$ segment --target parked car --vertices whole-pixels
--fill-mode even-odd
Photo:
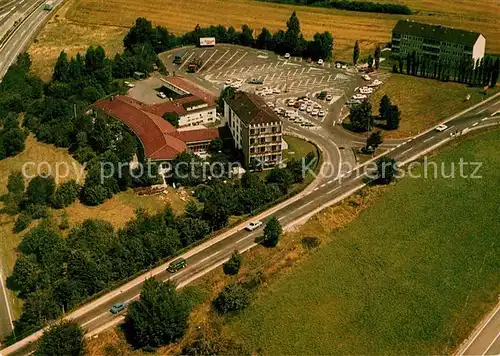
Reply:
[[[286,59],[290,59],[291,57],[290,53],[285,53],[284,58]]]
[[[225,85],[230,85],[232,83],[232,79],[228,79],[225,81]]]
[[[279,88],[273,88],[273,92],[274,94],[278,94],[282,92],[281,91]]]
[[[319,117],[324,117],[325,116],[325,112],[326,111],[320,110],[318,114]]]
[[[299,108],[301,107],[302,103],[299,101],[298,101],[294,103],[293,107],[298,109]]]
[[[326,97],[327,102],[328,101],[331,101],[333,98],[334,97],[330,94],[329,93]]]
[[[251,84],[261,85],[265,82],[261,79],[255,78],[253,78],[248,81],[249,84]]]
[[[345,103],[348,105],[354,105],[361,104],[361,100],[357,99],[350,99]]]
[[[296,102],[292,100],[290,100],[289,102],[288,100],[287,106],[292,107],[294,106]]]
[[[363,74],[365,75],[362,75],[362,78],[366,81],[370,81],[371,79],[367,74]]]
[[[124,303],[116,303],[118,304],[114,304],[109,311],[114,314],[116,314],[126,309],[126,304]]]
[[[319,65],[323,65],[324,63],[323,59],[319,59],[317,63]]]
[[[161,98],[161,99],[165,99],[168,97],[164,94],[166,93],[161,92],[158,92],[157,96]]]
[[[313,109],[311,113],[312,116],[317,116],[319,114],[319,110],[317,109]]]
[[[127,81],[125,81],[124,84],[126,86],[129,88],[132,88],[136,86],[134,84]]]
[[[448,126],[444,124],[440,124],[442,125],[438,125],[436,128],[436,131],[441,132],[446,131],[444,130],[448,129]]]
[[[367,99],[367,95],[363,94],[356,94],[351,98],[354,99],[360,100],[363,99]]]
[[[270,108],[274,108],[275,106],[276,105],[272,102],[268,102],[267,104]]]
[[[299,108],[301,111],[305,111],[307,107],[306,104],[301,104]]]
[[[256,221],[252,222],[244,228],[248,231],[252,231],[258,228],[263,225],[262,221]]]
[[[373,93],[373,89],[372,88],[364,87],[362,88],[359,89],[359,90],[361,94],[371,94]]]
[[[368,84],[368,87],[376,87],[383,84],[383,82],[377,79],[375,79],[372,83]]]
[[[309,113],[311,113],[313,111],[313,107],[311,106],[307,106],[306,108],[306,112]]]

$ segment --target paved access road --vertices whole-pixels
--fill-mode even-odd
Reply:
[[[67,317],[78,321],[86,330],[89,336],[97,334],[103,330],[117,324],[123,320],[124,316],[111,314],[108,310],[116,302],[129,302],[138,298],[144,280],[152,276],[161,280],[172,279],[181,287],[219,266],[228,259],[232,252],[236,249],[242,252],[256,246],[255,238],[263,233],[263,228],[250,232],[244,231],[244,225],[240,225],[194,248],[183,255],[188,263],[186,268],[174,274],[170,274],[166,270],[168,263],[164,264],[71,313]],[[337,177],[320,176],[303,192],[255,217],[255,220],[260,220],[266,223],[270,217],[276,216],[285,228],[290,228],[305,221],[319,211],[344,199],[365,185],[367,176],[370,173],[366,165]],[[461,134],[454,134],[500,124],[500,104],[499,95],[485,103],[448,120],[449,129],[443,132],[431,130],[392,148],[387,154],[401,163],[409,163]],[[29,353],[33,344],[43,332],[40,331],[3,350],[3,355],[21,355]]]

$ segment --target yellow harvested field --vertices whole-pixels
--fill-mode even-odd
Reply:
[[[124,28],[119,27],[86,25],[80,22],[76,23],[67,19],[65,14],[71,5],[71,0],[61,7],[45,26],[31,45],[28,51],[31,55],[33,63],[32,68],[33,72],[38,75],[44,80],[51,79],[53,67],[61,51],[65,51],[69,57],[75,56],[79,52],[83,54],[90,45],[96,46],[100,45],[104,47],[108,56],[113,56],[114,54],[122,51],[123,37],[127,30]]]
[[[73,0],[66,15],[67,19],[83,25],[123,26],[129,28],[137,17],[147,17],[157,25],[161,25],[178,34],[193,29],[196,24],[203,26],[221,24],[226,26],[231,25],[239,29],[243,23],[258,31],[263,27],[275,30],[285,27],[285,23],[293,10],[297,11],[304,35],[310,38],[315,32],[330,31],[335,39],[335,56],[349,60],[354,40],[360,40],[361,50],[372,50],[375,44],[389,41],[391,30],[397,20],[407,18],[407,15],[392,15],[356,12],[300,6],[277,4],[248,0],[193,0],[188,3],[174,0],[109,0],[105,2],[98,0]],[[403,3],[418,12],[410,17],[412,20],[438,24],[482,32],[487,38],[487,51],[492,52],[500,52],[500,22],[497,18],[500,14],[500,3],[496,0],[464,0],[452,1],[430,0],[384,0],[384,2]]]

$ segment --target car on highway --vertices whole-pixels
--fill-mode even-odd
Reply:
[[[291,57],[290,53],[285,53],[284,58],[286,59],[290,59]]]
[[[157,96],[161,98],[161,99],[165,99],[167,98],[166,94],[162,92],[158,92]]]
[[[323,59],[319,59],[317,63],[319,65],[323,65],[324,63]]]
[[[324,110],[320,110],[318,113],[319,118],[320,117],[324,117],[326,113],[325,112]]]
[[[245,230],[250,231],[252,231],[258,228],[263,225],[263,222],[261,221],[254,221],[245,227]]]
[[[126,309],[126,304],[124,303],[117,303],[113,305],[109,311],[114,314],[117,314]]]
[[[448,126],[444,124],[440,124],[442,125],[438,125],[436,128],[436,131],[441,132],[446,131],[444,130],[448,129]]]
[[[187,262],[184,258],[180,258],[170,263],[167,269],[168,272],[174,273],[181,269],[185,268],[187,266]]]

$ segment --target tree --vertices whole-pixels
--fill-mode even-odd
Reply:
[[[253,30],[247,25],[246,24],[242,25],[242,31],[240,37],[240,41],[239,41],[242,46],[249,46],[247,47],[253,46],[254,42],[253,34]]]
[[[62,321],[53,325],[45,332],[38,342],[36,352],[35,350],[35,355],[44,356],[58,356],[62,355],[81,356],[86,355],[84,336],[84,331],[75,321]]]
[[[492,72],[491,83],[490,87],[495,87],[498,81],[498,80],[500,73],[500,58],[497,58],[493,66]]]
[[[24,194],[25,188],[25,183],[23,174],[19,171],[14,171],[9,174],[7,187],[9,196],[13,198],[18,202],[19,202]]]
[[[282,233],[282,227],[280,223],[277,218],[273,216],[267,223],[264,230],[264,242],[268,245],[272,247],[276,246],[278,244],[280,237]]]
[[[353,65],[356,66],[359,58],[360,52],[359,44],[357,40],[356,40],[353,51]]]
[[[81,187],[74,179],[69,181],[65,182],[59,186],[55,192],[53,199],[53,206],[58,209],[66,207],[73,203],[78,197],[80,193]]]
[[[214,308],[221,314],[225,314],[242,310],[246,308],[250,303],[250,293],[242,284],[238,283],[233,283],[226,286],[218,295],[214,300],[213,303]]]
[[[153,39],[156,35],[151,22],[145,18],[137,18],[134,26],[131,27],[131,28],[124,38],[124,46],[126,50],[132,51],[136,45],[141,44],[152,44]]]
[[[274,44],[273,37],[272,33],[266,28],[262,28],[262,29],[261,33],[257,36],[256,43],[256,47],[262,49],[269,50],[273,50],[275,46]]]
[[[373,61],[374,61],[372,56],[370,55],[369,54],[367,61],[369,68],[372,68],[373,66]]]
[[[286,168],[281,168],[276,166],[267,173],[266,178],[266,182],[270,184],[275,183],[279,186],[283,194],[287,194],[288,190],[293,182],[293,178],[292,174],[290,170]]]
[[[27,201],[33,204],[47,205],[52,202],[52,198],[54,194],[55,188],[55,183],[54,179],[50,176],[47,177],[37,176],[30,181],[27,188],[26,193]]]
[[[371,103],[365,101],[360,104],[351,106],[350,111],[350,120],[353,130],[359,132],[366,132],[371,130],[373,126],[373,121]]]
[[[381,131],[375,131],[377,132],[373,132],[367,139],[366,143],[366,147],[367,149],[372,148],[373,150],[377,149],[378,146],[383,143],[383,138],[381,134]]]
[[[191,199],[186,205],[185,210],[185,216],[193,219],[197,219],[200,217],[200,213],[201,213],[195,200]]]
[[[62,50],[58,58],[54,67],[54,71],[52,76],[52,80],[57,82],[68,83],[70,82],[70,67],[68,61],[66,52]]]
[[[178,127],[179,125],[179,119],[180,119],[178,114],[174,112],[166,112],[163,114],[163,118],[169,122],[175,127]]]
[[[234,98],[236,91],[235,87],[227,86],[222,90],[220,95],[217,101],[216,100],[217,107],[217,111],[224,115],[224,99],[230,98]]]
[[[377,181],[381,184],[388,184],[392,182],[394,178],[397,171],[397,166],[396,161],[392,158],[384,156],[377,160]]]
[[[131,303],[125,319],[125,327],[126,333],[130,341],[137,347],[157,347],[169,344],[176,341],[183,336],[187,328],[190,309],[190,305],[186,299],[176,291],[175,285],[170,282],[165,283],[158,281],[153,278],[149,278],[144,283],[139,300]]]
[[[214,139],[209,143],[208,151],[212,153],[216,153],[221,152],[223,147],[223,143],[221,139],[218,137]]]
[[[394,64],[392,70],[393,73],[397,74],[398,72],[398,68],[396,64]]]
[[[296,55],[301,55],[301,51],[300,44],[301,36],[300,23],[295,11],[294,11],[289,19],[286,24],[287,28],[284,35],[284,48],[286,51]]]
[[[17,127],[13,128],[9,128],[5,129],[0,132],[0,159],[13,156],[23,151],[25,147],[25,141],[27,136],[24,131]]]
[[[387,114],[390,108],[391,104],[390,98],[386,95],[384,95],[381,100],[379,106],[379,116],[381,120],[387,120]]]
[[[234,251],[229,260],[223,264],[223,270],[226,275],[236,275],[239,271],[241,267],[242,261],[242,256],[236,251]]]
[[[390,130],[394,130],[398,128],[400,123],[401,113],[397,105],[391,105],[387,113],[387,118],[386,116],[387,122],[387,129]]]
[[[381,49],[379,45],[377,45],[377,46],[374,53],[375,68],[378,70],[379,69],[381,53]]]

